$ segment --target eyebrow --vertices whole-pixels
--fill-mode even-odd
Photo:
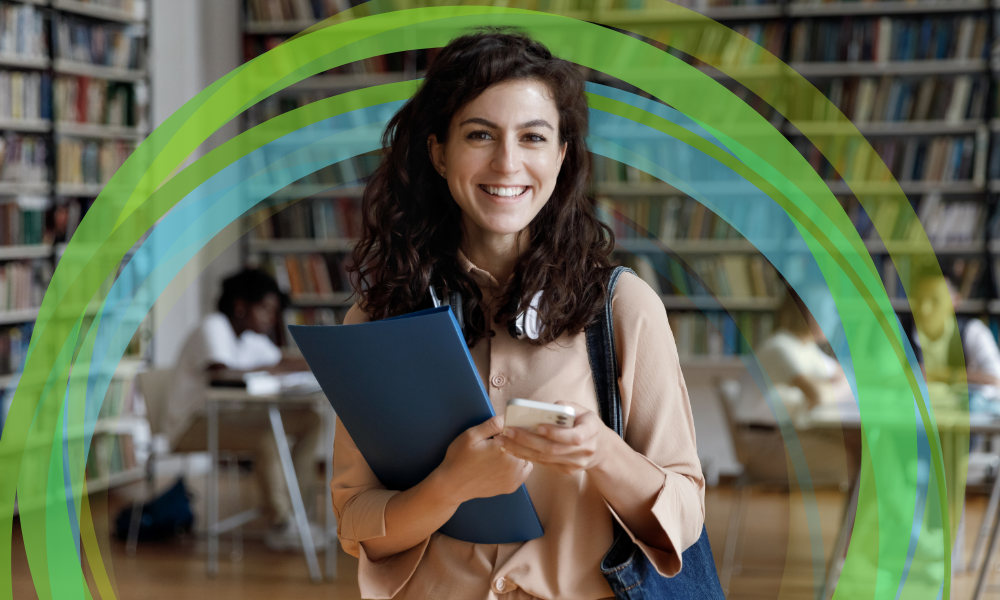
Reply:
[[[535,127],[546,127],[553,131],[555,130],[546,120],[539,118],[521,124],[517,126],[517,129],[523,129]],[[468,123],[475,123],[495,129],[500,129],[500,127],[495,123],[486,119],[476,117],[468,119],[459,124],[460,127]]]

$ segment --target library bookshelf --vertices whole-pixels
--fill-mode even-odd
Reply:
[[[785,135],[824,178],[859,231],[898,313],[911,310],[902,292],[911,267],[921,259],[914,241],[919,224],[926,230],[942,268],[957,278],[963,298],[956,310],[985,319],[1000,338],[1000,219],[994,201],[1000,190],[1000,0],[937,0],[815,1],[693,0],[687,6],[728,26],[774,53],[824,93],[865,135],[902,187],[919,220],[910,219],[888,198],[869,213],[863,210],[841,177],[850,165],[830,165],[805,136],[842,134],[843,128],[825,122],[826,114],[796,114],[797,128],[784,115],[723,72],[677,53],[733,91]],[[702,373],[729,367],[742,369],[741,356],[773,330],[773,316],[783,294],[776,271],[757,249],[712,212],[677,189],[631,167],[595,155],[592,191],[617,237],[616,254],[662,295],[685,368]],[[294,301],[286,320],[295,323],[338,323],[351,302],[341,263],[357,233],[358,189],[309,196],[306,186],[284,192],[285,199],[303,198],[250,231],[244,248],[248,259],[272,270]],[[308,102],[357,87],[419,77],[432,55],[433,51],[369,59],[305,81],[247,112],[246,128]],[[292,1],[244,0],[243,41],[247,61],[321,19],[350,7],[355,0]],[[668,16],[653,0],[599,0],[590,11],[576,11],[579,18],[638,28],[649,42],[666,49],[676,32],[666,27]],[[703,36],[698,42],[726,65],[758,78],[782,77],[780,70]],[[509,0],[503,4],[532,9],[553,5],[573,9],[572,0]],[[591,71],[589,80],[636,91],[611,77]],[[864,184],[866,193],[889,192],[884,183]],[[894,233],[883,240],[876,232],[875,224]],[[685,35],[702,35],[701,30],[687,29]]]
[[[76,228],[101,189],[148,132],[149,79],[146,64],[149,28],[147,0],[22,0],[0,2],[0,389],[5,390],[0,406],[0,428],[4,422],[15,387],[23,383],[20,374],[38,309],[54,270]],[[151,320],[146,318],[112,376],[100,414],[92,418],[93,432],[83,485],[88,492],[105,490],[144,478],[143,456],[149,428],[134,389],[135,374],[147,367]],[[52,440],[29,440],[21,465],[30,468],[37,446]],[[138,269],[126,255],[118,271]],[[18,499],[21,512],[34,504],[30,498]],[[13,451],[0,444],[0,462]],[[68,432],[71,437],[81,438],[84,430]],[[96,306],[86,316],[92,322]]]

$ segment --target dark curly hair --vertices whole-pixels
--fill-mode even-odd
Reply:
[[[267,295],[272,293],[276,295],[282,308],[288,305],[287,296],[282,292],[274,279],[267,273],[258,269],[246,269],[228,277],[222,283],[222,290],[217,305],[218,311],[229,317],[233,318],[236,299],[241,299],[249,306],[262,301]]]
[[[552,195],[528,227],[528,246],[516,261],[513,278],[498,291],[495,322],[503,326],[542,289],[538,315],[543,329],[537,343],[549,343],[564,333],[578,333],[592,322],[605,303],[605,287],[612,265],[609,257],[614,245],[613,231],[596,217],[596,200],[586,195],[591,173],[591,157],[585,142],[589,119],[584,78],[573,63],[554,57],[547,48],[515,27],[485,26],[452,40],[434,59],[419,90],[391,119],[382,135],[384,159],[368,181],[362,200],[362,232],[347,269],[354,275],[360,308],[374,321],[429,307],[429,283],[463,293],[466,343],[471,347],[491,333],[481,306],[482,294],[474,280],[458,266],[457,257],[462,235],[461,210],[452,197],[446,181],[435,171],[427,146],[430,133],[445,143],[453,115],[493,85],[512,80],[533,79],[547,84],[559,114],[559,143],[569,143]]]

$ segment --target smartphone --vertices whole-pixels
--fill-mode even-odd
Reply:
[[[504,426],[504,433],[510,427],[520,427],[536,433],[539,425],[545,424],[566,427],[572,427],[575,420],[575,410],[571,407],[519,398],[515,398],[508,401],[506,408]]]

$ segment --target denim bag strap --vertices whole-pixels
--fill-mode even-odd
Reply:
[[[698,541],[682,553],[683,569],[673,578],[662,577],[643,552],[633,541],[617,521],[613,520],[613,543],[599,565],[617,600],[691,599],[724,600],[706,530],[704,526]],[[612,309],[612,299],[618,279],[625,271],[636,275],[631,269],[619,266],[613,270],[608,285],[605,305],[596,322],[585,330],[589,359],[596,390],[601,418],[608,427],[624,438],[624,430],[620,391],[618,385],[618,366],[614,340]]]

